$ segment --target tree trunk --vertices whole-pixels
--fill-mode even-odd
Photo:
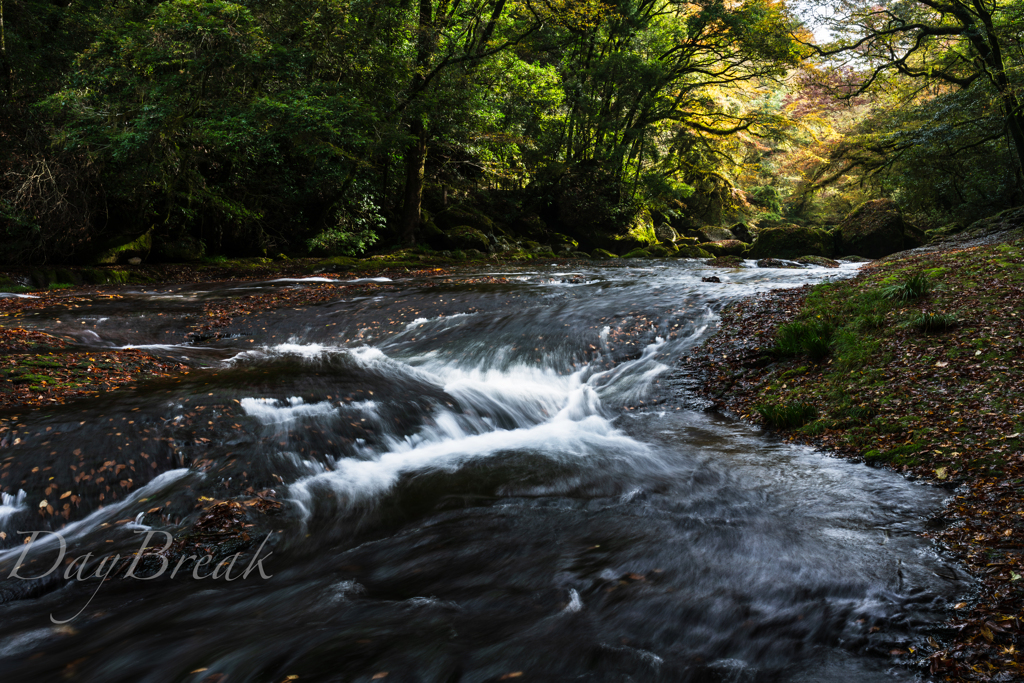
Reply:
[[[415,139],[405,151],[405,180],[403,208],[400,225],[400,238],[403,243],[409,245],[415,244],[420,221],[423,185],[427,148],[426,129],[421,119],[415,117],[408,127]]]
[[[6,46],[6,38],[5,33],[3,0],[0,0],[0,75],[3,81],[3,89],[9,100],[13,97],[13,80],[12,71]]]

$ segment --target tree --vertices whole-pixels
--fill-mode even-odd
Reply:
[[[1004,128],[1011,138],[1016,152],[1018,171],[1024,168],[1024,114],[1011,67],[1017,66],[1008,48],[1018,49],[1022,27],[1022,5],[1015,0],[902,0],[880,4],[848,0],[839,3],[813,0],[822,10],[818,20],[838,38],[823,46],[810,46],[826,61],[824,70],[834,72],[845,67],[853,76],[842,95],[849,96],[863,93],[883,83],[888,75],[895,74],[921,83],[918,93],[932,83],[940,83],[956,89],[968,88],[980,81],[990,88],[1001,109]]]

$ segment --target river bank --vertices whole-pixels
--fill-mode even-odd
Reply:
[[[912,479],[947,488],[951,496],[944,513],[930,521],[927,536],[969,568],[979,581],[976,599],[955,604],[944,632],[931,639],[928,651],[894,653],[946,680],[1022,680],[1020,613],[1024,612],[1024,498],[1024,440],[1024,243],[1017,232],[899,254],[869,265],[853,280],[767,293],[725,310],[716,333],[682,362],[698,380],[698,392],[726,411],[776,430],[783,439],[811,444],[839,456],[895,469]]]

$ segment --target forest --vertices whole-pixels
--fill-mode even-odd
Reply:
[[[616,255],[661,245],[654,255],[694,255],[664,235],[691,235],[708,227],[737,227],[728,235],[747,245],[761,229],[794,225],[830,231],[865,200],[890,199],[915,235],[946,234],[1021,201],[1024,118],[1020,98],[1024,3],[1014,1],[898,0],[894,2],[742,0],[169,0],[3,0],[0,7],[0,229],[7,263],[114,263],[132,256],[158,263],[226,257],[353,256],[384,248],[447,249],[457,254],[595,251]]]

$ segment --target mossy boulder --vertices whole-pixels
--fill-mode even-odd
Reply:
[[[104,265],[111,265],[121,263],[127,263],[129,259],[137,257],[143,259],[148,258],[153,247],[152,229],[129,241],[120,241],[101,249],[92,260],[95,264]]]
[[[1002,211],[992,216],[976,221],[968,226],[962,231],[974,237],[1014,230],[1020,230],[1024,225],[1024,205]]]
[[[447,233],[450,248],[454,250],[464,250],[474,249],[483,252],[487,252],[490,247],[490,242],[487,236],[481,231],[469,225],[460,225],[450,229]]]
[[[680,258],[712,259],[713,255],[704,249],[696,246],[683,245],[679,247],[678,251],[673,255]]]
[[[784,261],[774,258],[762,258],[756,262],[757,267],[762,268],[777,268],[798,269],[802,267],[794,263]]]
[[[600,260],[615,259],[619,257],[617,255],[607,250],[599,248],[596,248],[591,251],[590,257],[595,260]]]
[[[834,238],[828,231],[818,228],[792,225],[760,229],[748,256],[755,259],[775,258],[780,259],[792,259],[807,255],[823,256],[830,258],[834,255]]]
[[[706,243],[735,240],[736,236],[727,228],[722,227],[706,226],[697,230],[697,235],[700,241]]]
[[[727,256],[736,256],[740,257],[751,246],[736,239],[729,239],[702,244],[701,247],[716,257]]]
[[[665,244],[673,244],[679,240],[681,236],[679,234],[672,226],[666,223],[663,223],[655,227],[655,235],[660,243]]]
[[[436,214],[432,218],[435,224],[450,235],[455,228],[467,226],[483,234],[494,232],[495,228],[494,222],[481,212],[470,206],[461,206],[447,209]]]
[[[879,258],[903,250],[905,224],[898,205],[890,199],[879,199],[863,203],[846,217],[837,229],[837,246],[840,252],[857,254],[872,258]]]
[[[743,259],[740,256],[730,255],[722,256],[710,260],[706,262],[706,265],[717,267],[741,267]]]
[[[837,268],[841,265],[838,262],[831,259],[819,256],[814,256],[808,255],[795,259],[795,262],[806,265],[811,265],[829,268]]]
[[[753,242],[755,235],[748,223],[744,222],[739,222],[731,226],[730,230],[734,237],[742,242],[751,243]]]
[[[668,248],[659,244],[650,246],[646,250],[650,256],[657,257],[670,257],[676,250]]]
[[[646,248],[637,248],[623,255],[622,258],[650,258],[651,254],[649,252]]]
[[[904,227],[904,249],[911,249],[918,248],[928,243],[929,239],[928,235],[922,230],[916,226],[909,223],[905,222]]]

